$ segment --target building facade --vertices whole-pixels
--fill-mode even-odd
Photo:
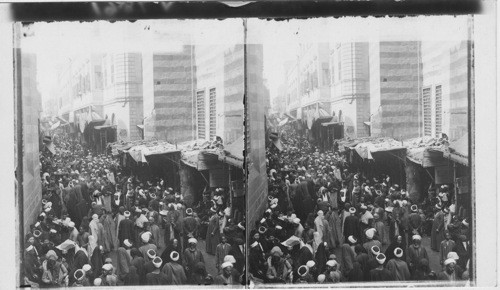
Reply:
[[[22,96],[15,95],[16,104],[21,96],[22,107],[22,112],[19,112],[17,104],[14,111],[15,119],[20,113],[22,118],[22,124],[15,122],[15,144],[22,146],[22,152],[19,152],[18,147],[15,146],[15,157],[22,153],[22,188],[23,204],[20,204],[18,199],[16,199],[17,207],[23,216],[23,236],[30,231],[30,225],[34,224],[41,209],[42,192],[40,177],[40,162],[39,155],[40,149],[39,126],[40,115],[42,110],[41,96],[37,88],[37,60],[36,55],[32,54],[21,53],[21,70],[22,76],[20,86],[21,84]],[[17,134],[18,130],[22,130],[22,140],[19,139]],[[14,165],[16,169],[20,166],[16,157]],[[21,188],[21,184],[17,183],[17,190]]]
[[[254,78],[258,76],[245,76],[244,55],[244,46],[241,44],[237,44],[224,52],[224,134],[223,139],[226,144],[229,144],[233,142],[244,134],[244,105],[243,103],[245,91],[244,82],[245,77],[249,78]],[[262,55],[262,46],[260,46],[260,52]]]
[[[344,136],[353,138],[370,136],[370,81],[369,58],[369,46],[367,42],[352,42],[350,43],[333,43],[330,48],[330,78],[332,101],[331,110],[331,114],[337,116],[340,122],[344,122]]]
[[[310,114],[314,114],[320,108],[330,112],[331,108],[330,70],[329,65],[329,43],[308,43],[299,45],[299,53],[296,63],[291,63],[287,64],[286,78],[287,88],[286,94],[287,102],[287,112],[300,119],[305,118]]]
[[[378,136],[391,137],[398,140],[402,140],[419,136],[421,128],[420,100],[420,89],[422,82],[421,47],[421,42],[415,41],[394,41],[390,42],[374,42],[369,44],[370,84],[370,96],[371,136]]]

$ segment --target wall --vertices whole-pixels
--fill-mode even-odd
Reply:
[[[379,59],[380,79],[371,78],[370,81],[380,82],[380,106],[382,106],[380,124],[376,125],[381,127],[380,131],[373,130],[380,136],[391,137],[397,139],[407,139],[419,136],[420,124],[419,102],[421,78],[420,42],[379,42],[380,47],[379,54],[374,54],[370,53],[370,65],[377,63],[372,60],[372,56]]]
[[[330,78],[332,82],[331,90],[332,94],[332,111],[338,116],[341,109],[344,117],[345,125],[345,136],[349,136],[353,138],[369,136],[368,126],[363,123],[370,120],[370,87],[369,52],[369,43],[357,42],[355,43],[341,43],[333,45],[330,57],[330,65],[333,77]]]
[[[224,123],[224,134],[223,139],[226,144],[230,144],[243,135],[244,131],[244,104],[243,104],[245,69],[244,68],[244,54],[243,45],[238,44],[228,49],[224,54],[224,112],[225,116]],[[253,78],[262,76],[262,61],[260,58],[260,64],[254,64],[261,70],[257,72],[253,72],[253,76],[247,75],[248,80]],[[252,47],[260,47],[260,54],[262,54],[262,46],[252,45]],[[260,91],[260,85],[257,89]]]
[[[193,56],[194,51],[192,45],[184,45],[182,53],[157,53],[153,54],[154,90],[154,137],[160,140],[165,140],[172,143],[182,142],[194,139],[194,132],[193,97],[193,90],[196,86]],[[147,133],[148,137],[153,134]]]
[[[450,141],[455,141],[459,139],[464,135],[468,133],[468,85],[469,81],[468,62],[468,41],[463,41],[450,50],[450,97],[449,95],[450,124],[448,137],[450,138]]]
[[[262,45],[247,45],[247,59],[246,63],[247,85],[246,116],[247,127],[246,128],[246,155],[248,175],[247,176],[248,195],[247,202],[247,225],[253,225],[255,221],[266,209],[268,188],[267,184],[265,139],[264,108],[262,105],[262,95],[259,88],[263,85],[262,76]]]
[[[37,89],[36,68],[36,56],[32,54],[22,54],[22,84],[22,116],[23,122],[22,126],[23,134],[23,192],[24,204],[17,208],[21,211],[24,217],[24,235],[30,230],[29,226],[35,222],[38,215],[41,211],[41,193],[39,147],[39,130],[38,126],[41,109],[41,97]],[[19,153],[16,146],[15,157]],[[17,158],[15,165],[17,168]],[[17,116],[17,109],[15,112]]]

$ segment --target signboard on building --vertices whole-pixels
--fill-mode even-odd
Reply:
[[[455,185],[457,189],[457,193],[460,194],[469,193],[470,184],[469,183],[469,177],[467,176],[463,177],[460,177],[456,178],[455,183]]]
[[[453,177],[452,179],[453,173],[451,169],[450,171],[450,167],[446,166],[438,166],[440,167],[435,167],[435,184],[449,184],[453,183]]]

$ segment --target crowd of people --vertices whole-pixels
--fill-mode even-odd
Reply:
[[[58,151],[53,155],[48,149],[40,152],[43,209],[31,226],[24,242],[23,276],[26,285],[44,287],[87,286],[146,285],[204,285],[208,284],[227,285],[241,284],[244,280],[245,250],[245,221],[232,221],[227,189],[221,188],[206,189],[201,200],[191,207],[187,207],[178,189],[170,188],[167,180],[156,176],[141,179],[119,164],[118,160],[107,154],[95,154],[64,133],[60,133],[51,138]],[[213,275],[208,274],[203,252],[214,256],[217,273]],[[205,240],[205,249],[199,249],[198,240]]]
[[[422,203],[413,202],[408,193],[387,175],[368,176],[361,170],[350,165],[337,143],[330,151],[320,152],[307,140],[290,128],[280,133],[283,146],[281,151],[274,146],[267,148],[268,188],[268,206],[262,217],[258,218],[250,233],[249,248],[249,278],[260,283],[322,283],[396,281],[426,281],[430,280],[463,281],[458,283],[467,283],[471,267],[470,220],[459,214],[452,201],[453,195],[448,185],[440,185],[436,191],[430,190]],[[430,256],[439,255],[440,266],[432,268],[430,262]],[[423,237],[430,237],[430,249],[422,245]]]

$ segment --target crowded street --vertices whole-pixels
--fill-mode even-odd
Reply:
[[[288,124],[279,129],[280,143],[277,147],[271,142],[267,149],[268,175],[268,205],[264,215],[257,219],[250,232],[249,275],[253,283],[317,283],[427,281],[449,281],[466,285],[471,266],[469,220],[456,210],[452,194],[447,185],[429,189],[422,202],[412,202],[405,188],[393,182],[388,174],[368,175],[360,168],[349,162],[349,155],[336,139],[330,150],[320,151],[299,132],[297,124]]]
[[[139,178],[133,175],[109,154],[95,154],[60,130],[52,136],[52,143],[57,150],[55,155],[46,148],[41,152],[43,199],[43,211],[39,213],[36,223],[32,224],[26,238],[25,260],[23,268],[26,283],[40,287],[146,285],[196,285],[225,284],[237,284],[242,278],[244,263],[243,247],[245,236],[243,221],[234,222],[231,218],[231,209],[223,188],[216,188],[203,192],[203,199],[192,207],[187,207],[178,190],[171,187],[169,182],[157,176]]]

